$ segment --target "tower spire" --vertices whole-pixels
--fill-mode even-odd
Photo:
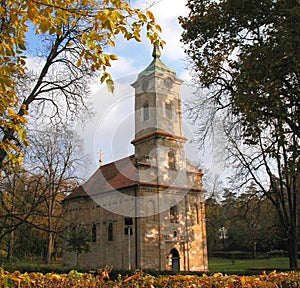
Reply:
[[[154,59],[159,59],[161,55],[160,48],[159,50],[159,45],[155,44],[153,46],[153,50],[152,55]]]
[[[161,73],[170,73],[170,74],[175,76],[176,78],[176,72],[168,67],[162,62],[160,58],[161,56],[161,50],[160,52],[159,44],[155,43],[153,45],[153,50],[152,55],[153,59],[152,61],[147,68],[138,74],[138,78],[136,81],[142,77],[144,76],[148,76],[151,74],[159,71]],[[133,85],[138,82],[135,82],[131,85]]]

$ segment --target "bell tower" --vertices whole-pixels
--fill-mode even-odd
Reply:
[[[159,182],[168,185],[171,178],[172,171],[179,171],[185,169],[185,157],[184,144],[187,139],[183,136],[182,127],[182,113],[180,95],[180,88],[183,81],[176,76],[176,72],[165,65],[160,58],[161,54],[158,47],[155,45],[152,54],[153,60],[147,68],[139,74],[137,79],[132,85],[135,89],[135,139],[131,142],[135,147],[135,157],[137,162],[147,164],[153,167],[157,167],[160,172],[159,175],[162,176],[167,173],[170,177],[162,177]]]

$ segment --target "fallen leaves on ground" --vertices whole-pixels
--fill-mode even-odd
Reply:
[[[226,275],[219,273],[215,273],[211,275],[202,274],[202,276],[194,275],[167,275],[156,277],[138,270],[135,274],[125,277],[119,276],[117,280],[104,280],[101,274],[95,276],[88,273],[81,273],[74,270],[67,274],[61,274],[51,273],[43,274],[38,272],[34,273],[21,273],[17,271],[10,273],[0,268],[0,287],[7,288],[21,288],[42,287],[52,288],[85,287],[128,287],[159,288],[161,287],[168,288],[186,287],[184,288],[204,287],[219,288],[223,287],[232,288],[236,287],[241,288],[256,287],[261,288],[272,287],[276,288],[278,287],[283,288],[300,287],[300,272],[279,272],[274,271],[268,274],[263,272],[259,275],[248,276]]]

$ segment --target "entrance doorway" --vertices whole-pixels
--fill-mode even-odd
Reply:
[[[180,259],[178,250],[176,248],[172,248],[170,251],[170,254],[172,258],[172,271],[180,271]]]

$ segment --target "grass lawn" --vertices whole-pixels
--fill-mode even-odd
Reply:
[[[289,270],[289,262],[288,258],[284,257],[275,257],[268,259],[235,259],[234,264],[233,264],[231,259],[219,258],[209,258],[209,273],[207,274],[212,274],[216,272],[220,272],[226,274],[239,274],[237,275],[261,274],[262,271],[270,272],[274,270],[280,271],[281,270]],[[68,273],[71,269],[71,267],[65,267],[62,263],[58,262],[54,262],[50,264],[46,264],[35,262],[18,261],[18,262],[10,264],[2,262],[1,267],[11,272],[18,270],[23,273],[28,272],[36,272],[38,271],[44,273],[56,272],[57,273]]]
[[[236,259],[233,264],[231,259],[217,258],[209,258],[209,271],[212,272],[235,273],[244,273],[248,271],[279,270],[289,270],[289,259],[285,257],[275,257],[277,258],[263,259]]]

